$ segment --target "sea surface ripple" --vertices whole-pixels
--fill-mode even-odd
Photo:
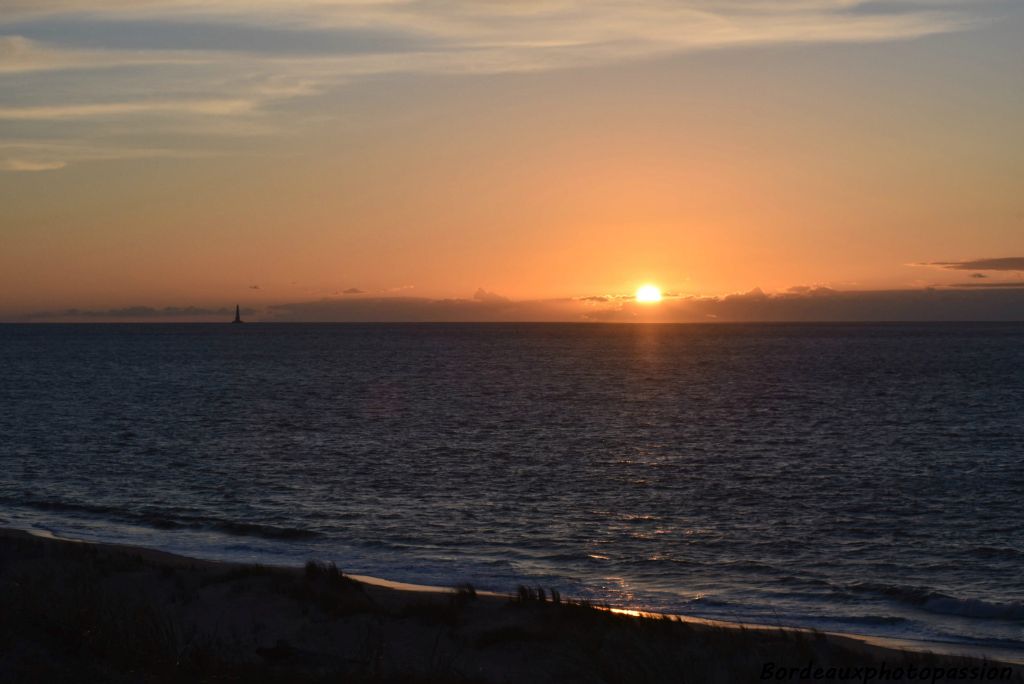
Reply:
[[[998,324],[844,325],[3,325],[0,331],[0,523],[83,538],[143,544],[206,557],[282,563],[332,559],[347,571],[405,581],[510,590],[525,582],[612,604],[719,618],[1024,648],[1024,326]]]

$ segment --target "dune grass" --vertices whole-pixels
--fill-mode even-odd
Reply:
[[[991,667],[995,664],[924,654],[858,649],[819,633],[710,627],[667,618],[626,616],[563,597],[557,589],[522,586],[506,600],[480,595],[468,584],[447,593],[402,592],[365,585],[348,577],[333,564],[311,561],[299,571],[254,565],[223,565],[163,557],[148,557],[133,550],[0,534],[0,682],[530,682],[606,682],[611,683],[698,682],[707,684],[758,681],[767,662],[799,669],[809,663],[835,670],[837,682],[841,670],[879,665],[927,667]],[[1017,670],[1012,681],[1023,682]]]

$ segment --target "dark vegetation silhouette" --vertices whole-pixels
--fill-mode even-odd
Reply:
[[[620,683],[757,681],[765,661],[800,667],[811,661],[825,667],[865,667],[884,658],[890,666],[946,667],[981,666],[977,661],[915,653],[873,651],[818,633],[709,627],[666,617],[634,618],[563,597],[557,589],[521,586],[508,598],[482,594],[466,583],[448,593],[396,591],[355,581],[332,564],[311,561],[299,569],[212,563],[130,548],[61,542],[0,529],[0,682],[531,682],[599,682]]]

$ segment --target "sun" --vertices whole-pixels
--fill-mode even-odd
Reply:
[[[661,291],[657,286],[650,284],[645,284],[637,289],[636,294],[636,301],[643,303],[656,303],[662,301],[662,295]]]

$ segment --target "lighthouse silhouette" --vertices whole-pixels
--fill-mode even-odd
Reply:
[[[234,320],[231,322],[234,324],[240,324],[245,322],[240,318],[240,307],[236,303],[236,311]]]

